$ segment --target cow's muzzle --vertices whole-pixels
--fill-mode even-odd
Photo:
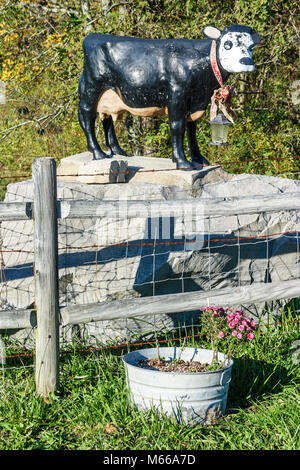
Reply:
[[[239,62],[244,65],[254,66],[254,63],[252,59],[248,57],[244,57],[240,59]]]

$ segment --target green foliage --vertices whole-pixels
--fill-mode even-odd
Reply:
[[[77,119],[77,88],[83,65],[82,40],[90,30],[101,33],[154,38],[170,38],[174,37],[203,38],[202,30],[205,25],[213,24],[221,29],[226,25],[236,23],[252,26],[262,36],[262,44],[255,49],[254,55],[257,66],[254,74],[231,75],[230,82],[240,93],[232,102],[237,115],[235,126],[230,131],[231,147],[219,148],[207,145],[210,139],[209,109],[198,124],[198,138],[201,150],[209,161],[222,163],[228,171],[261,173],[273,175],[299,170],[299,159],[292,158],[300,155],[299,132],[299,106],[291,102],[291,84],[299,78],[299,1],[255,0],[251,2],[242,0],[214,1],[145,0],[115,3],[110,0],[90,0],[90,22],[82,12],[80,0],[55,2],[40,0],[14,2],[0,0],[0,79],[6,83],[7,95],[7,105],[0,105],[0,159],[4,169],[4,175],[19,172],[30,172],[33,156],[49,155],[59,160],[63,157],[86,150],[86,141]],[[151,120],[145,118],[135,120],[133,127],[138,128],[138,132],[129,132],[125,125],[118,125],[117,130],[123,147],[130,153],[133,148],[162,157],[171,157],[170,138],[167,118]],[[2,197],[8,180],[2,179],[0,190]]]
[[[299,323],[295,322],[296,312],[290,312],[290,317],[284,316],[269,327],[253,341],[241,344],[240,352],[235,355],[225,417],[213,426],[191,426],[179,425],[170,419],[160,419],[151,411],[143,413],[129,406],[127,395],[125,373],[121,358],[128,350],[116,349],[88,349],[86,345],[75,344],[62,352],[60,359],[60,389],[46,400],[36,396],[31,352],[17,349],[4,337],[7,348],[7,360],[3,370],[0,387],[0,450],[72,450],[173,450],[300,450],[299,429],[299,366],[292,363],[290,346],[299,336]],[[211,346],[195,329],[194,338],[190,332],[186,346],[207,348]],[[174,339],[187,334],[186,327],[161,338],[163,345],[177,345]]]

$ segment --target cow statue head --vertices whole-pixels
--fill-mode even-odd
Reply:
[[[255,67],[252,57],[252,53],[254,46],[260,42],[260,34],[253,32],[252,28],[240,25],[232,25],[227,27],[222,31],[215,27],[211,26],[206,26],[203,31],[204,35],[210,39],[216,40],[218,44],[218,58],[223,69],[230,73],[232,72],[241,73],[254,71]]]

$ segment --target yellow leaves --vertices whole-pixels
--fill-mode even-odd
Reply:
[[[36,65],[32,67],[32,71],[36,73],[39,73],[42,69],[43,68],[37,65]]]
[[[7,26],[4,22],[0,22],[0,35],[3,35],[7,33]]]
[[[2,67],[2,72],[0,78],[2,80],[6,82],[12,79],[19,83],[28,81],[30,78],[30,74],[25,74],[24,70],[26,69],[24,60],[21,59],[20,61],[16,63],[12,60],[8,58],[3,62]],[[40,67],[35,67],[36,71],[34,72],[36,73],[40,71]]]
[[[1,80],[5,82],[9,80],[11,77],[12,76],[12,72],[8,70],[4,67],[3,68],[1,75]]]
[[[9,80],[13,75],[13,67],[15,62],[9,58],[7,58],[4,62],[3,60],[2,67],[1,80],[5,81],[5,82]]]
[[[6,35],[3,40],[4,43],[8,43],[12,41],[16,41],[18,38],[18,34],[16,33],[9,33],[11,34],[6,34]]]
[[[3,63],[5,64],[9,66],[9,65],[13,65],[15,62],[12,60],[8,58],[7,58],[5,62]]]
[[[43,46],[47,48],[48,48],[59,45],[63,42],[62,37],[59,33],[54,33],[52,34],[47,36],[47,37],[43,43]]]

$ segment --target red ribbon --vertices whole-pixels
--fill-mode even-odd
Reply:
[[[212,68],[216,78],[220,85],[220,88],[214,90],[213,96],[211,97],[211,101],[210,120],[212,120],[216,117],[217,111],[217,105],[219,108],[230,122],[234,123],[233,119],[230,115],[231,109],[230,104],[232,96],[237,94],[236,90],[230,86],[224,86],[219,68],[217,64],[216,53],[216,41],[213,40],[210,55],[210,59]]]

